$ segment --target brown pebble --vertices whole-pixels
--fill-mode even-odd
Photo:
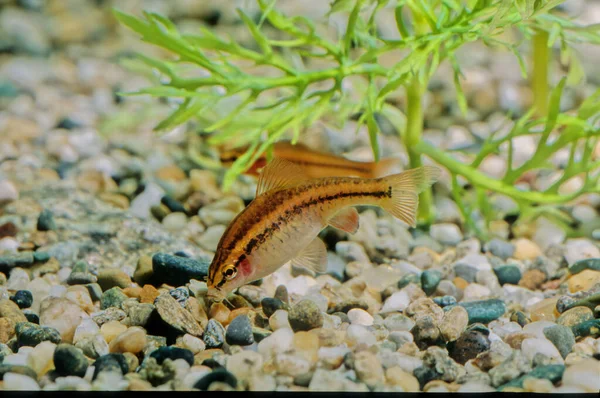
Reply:
[[[547,278],[546,274],[542,271],[538,269],[532,269],[525,272],[522,277],[518,284],[519,286],[524,287],[530,290],[536,290],[545,282]]]
[[[9,318],[2,317],[4,318],[0,318],[0,343],[6,344],[14,335],[15,333],[15,323]]]
[[[14,223],[13,223],[9,221],[1,225],[0,226],[0,239],[4,238],[5,237],[13,237],[17,235],[18,230]]]
[[[553,321],[556,319],[557,313],[556,309],[556,305],[558,298],[547,298],[549,299],[544,299],[529,308],[530,317],[533,322],[542,320]]]
[[[136,286],[133,287],[128,287],[123,290],[123,293],[127,295],[128,297],[133,298],[140,298],[143,288]]]
[[[150,285],[144,285],[140,293],[140,302],[143,303],[148,303],[153,304],[155,300],[159,295],[160,294],[159,292],[154,286]]]
[[[121,194],[114,193],[108,192],[104,192],[99,195],[99,199],[116,207],[125,210],[129,208],[129,199],[125,196]]]
[[[594,319],[593,310],[587,307],[582,306],[578,306],[565,311],[561,314],[556,321],[558,324],[569,327],[572,327],[583,322],[588,321]]]
[[[524,340],[528,338],[534,338],[536,337],[528,333],[518,332],[510,334],[509,335],[505,337],[504,341],[512,348],[517,350],[521,350],[521,345]]]
[[[462,290],[464,290],[469,284],[467,281],[460,277],[455,277],[453,281],[456,287]]]
[[[197,299],[191,296],[186,302],[185,307],[192,315],[193,318],[200,324],[203,329],[207,327],[208,321],[208,316],[205,311],[203,307]]]
[[[152,260],[152,256],[143,255],[139,257],[136,269],[133,276],[133,280],[141,286],[145,285],[151,280],[153,273]]]
[[[569,292],[573,293],[581,291],[586,291],[592,288],[596,284],[600,283],[600,271],[590,270],[592,269],[587,269],[575,275],[574,275],[569,278],[568,283]]]
[[[16,303],[8,299],[0,300],[0,317],[3,317],[11,319],[15,325],[20,322],[27,322],[27,318],[25,316],[19,308]]]
[[[97,276],[98,280],[98,283],[104,291],[108,290],[114,287],[118,287],[122,289],[129,287],[131,284],[131,280],[129,276],[123,271],[119,269],[115,268],[105,268],[100,271]]]
[[[146,332],[143,328],[134,326],[121,333],[110,341],[109,348],[110,352],[115,353],[122,353],[127,352],[137,354],[143,350],[147,341]]]
[[[252,323],[253,318],[252,314],[254,314],[254,312],[251,308],[245,307],[241,307],[243,308],[238,308],[230,312],[229,318],[228,319],[227,324],[229,323],[238,316],[241,315],[248,315]]]
[[[32,251],[36,248],[34,243],[32,242],[24,242],[18,247],[18,251],[22,252],[25,251]]]
[[[186,179],[186,175],[182,169],[175,165],[171,165],[162,167],[155,172],[155,175],[157,179],[168,181],[182,181]]]
[[[228,322],[231,311],[222,303],[214,303],[211,307],[209,313],[209,319],[214,319],[223,325]]]

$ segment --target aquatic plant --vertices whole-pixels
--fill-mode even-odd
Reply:
[[[204,133],[210,133],[209,144],[218,145],[232,140],[249,148],[226,173],[224,184],[226,188],[263,153],[286,133],[293,132],[293,143],[299,138],[303,129],[324,117],[335,117],[341,124],[358,114],[357,126],[366,125],[375,159],[379,159],[378,135],[380,118],[384,117],[396,128],[409,156],[410,167],[419,167],[425,155],[445,168],[452,176],[454,197],[469,227],[482,235],[486,231],[472,219],[476,210],[487,222],[495,218],[489,199],[489,194],[504,195],[514,200],[521,216],[545,214],[557,220],[569,219],[557,206],[586,193],[600,191],[599,163],[592,155],[600,133],[600,90],[585,100],[574,113],[560,113],[560,100],[566,80],[562,80],[548,96],[548,69],[549,50],[557,41],[570,66],[569,83],[581,80],[582,71],[569,45],[581,41],[600,43],[600,26],[580,27],[551,10],[564,1],[553,0],[334,0],[328,16],[340,13],[347,16],[345,27],[336,41],[325,36],[314,21],[302,16],[289,17],[277,10],[277,0],[257,0],[261,13],[257,21],[239,9],[240,16],[254,40],[254,46],[244,46],[205,27],[196,35],[180,33],[175,25],[163,16],[148,12],[138,18],[115,10],[118,20],[142,36],[142,40],[172,52],[174,59],[164,60],[138,55],[141,61],[160,74],[161,83],[130,94],[182,99],[174,111],[157,126],[157,130],[169,129],[194,118]],[[518,49],[520,43],[505,41],[505,32],[521,31],[521,41],[532,41],[534,108],[518,119],[508,134],[492,133],[469,163],[433,146],[423,138],[423,96],[431,78],[442,62],[449,62],[453,68],[457,102],[462,112],[467,113],[467,102],[461,87],[461,69],[455,53],[466,43],[481,41],[491,47],[509,49],[519,59],[523,76],[527,76],[525,63]],[[554,183],[542,191],[520,189],[515,184],[523,175],[548,168],[558,172]],[[503,178],[494,179],[477,169],[486,157],[499,151],[502,146],[508,146],[508,166]],[[514,138],[535,135],[539,148],[532,158],[519,165],[512,163]],[[376,14],[394,12],[399,38],[390,39],[382,36],[377,29]],[[420,221],[426,224],[433,220],[430,190],[421,195]],[[560,193],[560,186],[571,178],[585,173],[584,183],[577,192]],[[569,160],[561,171],[548,162],[563,148],[569,148]],[[388,100],[399,91],[405,91],[406,107],[403,111]],[[398,62],[386,67],[378,60],[387,54],[397,54]],[[461,179],[467,183],[475,194],[471,200]],[[190,65],[195,74],[190,77]]]

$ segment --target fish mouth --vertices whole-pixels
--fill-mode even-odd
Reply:
[[[216,288],[208,288],[208,291],[206,297],[210,300],[216,302],[221,302],[224,300],[225,296],[221,291]]]

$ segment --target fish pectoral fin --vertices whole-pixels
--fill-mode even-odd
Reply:
[[[335,228],[336,228],[351,234],[355,234],[359,227],[359,215],[357,211],[354,207],[349,207],[340,211],[333,217],[327,223]]]
[[[292,264],[297,267],[303,267],[318,273],[322,273],[326,271],[327,265],[327,251],[325,245],[321,239],[315,238],[311,243],[298,254],[295,258],[291,260]]]
[[[257,187],[256,196],[258,196],[266,192],[276,189],[288,188],[296,185],[309,179],[302,167],[292,162],[279,158],[275,158],[265,166],[259,176]]]

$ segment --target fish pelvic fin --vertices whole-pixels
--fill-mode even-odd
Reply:
[[[372,162],[371,178],[379,178],[384,177],[391,174],[393,171],[397,171],[401,170],[400,165],[400,159],[392,157],[383,159],[378,162]]]
[[[299,267],[303,267],[317,273],[322,273],[326,271],[328,262],[327,255],[327,251],[325,245],[321,239],[315,238],[311,243],[302,250],[296,257],[291,260],[292,265]]]
[[[418,195],[437,181],[440,175],[440,171],[437,167],[429,166],[420,167],[382,178],[391,187],[391,197],[382,204],[383,208],[397,218],[414,228],[416,225],[416,216],[419,202]]]
[[[357,210],[352,207],[348,207],[336,213],[328,222],[329,225],[346,232],[351,234],[355,234],[359,227],[359,215]]]

